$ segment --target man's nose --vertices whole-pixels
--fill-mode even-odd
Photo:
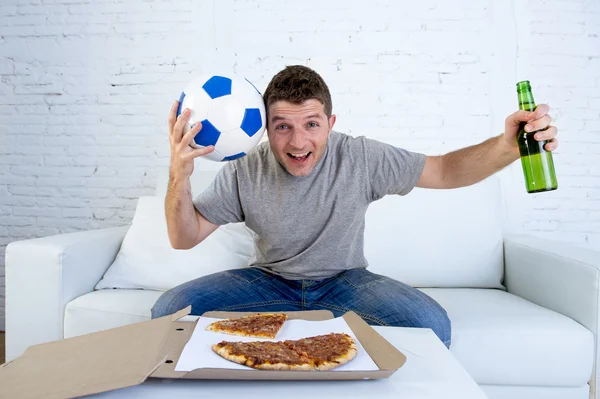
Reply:
[[[294,147],[298,149],[303,149],[305,141],[304,135],[303,132],[299,131],[300,130],[295,129],[292,133],[289,144],[293,147]]]

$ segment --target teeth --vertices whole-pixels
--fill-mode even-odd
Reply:
[[[300,154],[293,153],[289,154],[292,155],[294,157],[299,158],[307,156],[310,153],[308,152],[304,153],[300,153]]]

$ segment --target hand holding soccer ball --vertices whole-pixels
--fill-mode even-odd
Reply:
[[[200,123],[197,123],[184,134],[184,128],[188,123],[191,114],[190,110],[186,110],[178,116],[179,101],[175,101],[171,109],[168,120],[169,128],[169,137],[171,160],[171,168],[170,173],[172,178],[179,179],[184,179],[188,178],[192,175],[194,167],[194,159],[200,156],[206,155],[214,151],[214,146],[198,148],[191,147],[190,144],[202,127]]]

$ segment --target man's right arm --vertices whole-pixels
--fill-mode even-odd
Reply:
[[[184,128],[190,117],[190,112],[187,108],[177,117],[179,102],[175,101],[171,109],[168,121],[169,127],[169,138],[171,158],[168,189],[165,201],[165,207],[168,235],[172,247],[176,249],[188,249],[192,248],[201,242],[219,227],[210,222],[195,209],[192,200],[190,178],[194,168],[194,159],[214,151],[214,146],[193,149],[190,144],[201,128],[201,124],[197,123],[185,134]]]
[[[208,221],[194,206],[192,202],[191,188],[189,178],[180,180],[174,178],[170,178],[165,202],[165,206],[168,234],[171,246],[175,249],[190,249],[201,242],[220,226]]]

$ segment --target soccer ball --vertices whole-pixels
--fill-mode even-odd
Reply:
[[[216,148],[213,152],[202,157],[214,161],[229,161],[243,157],[259,143],[264,133],[266,125],[266,116],[264,102],[261,94],[249,80],[235,75],[230,76],[211,74],[205,74],[191,81],[184,89],[180,96],[177,117],[186,108],[190,109],[191,115],[184,132],[188,132],[192,125],[198,121],[202,123],[201,131],[197,134],[190,145],[195,148],[200,148],[212,145]]]

